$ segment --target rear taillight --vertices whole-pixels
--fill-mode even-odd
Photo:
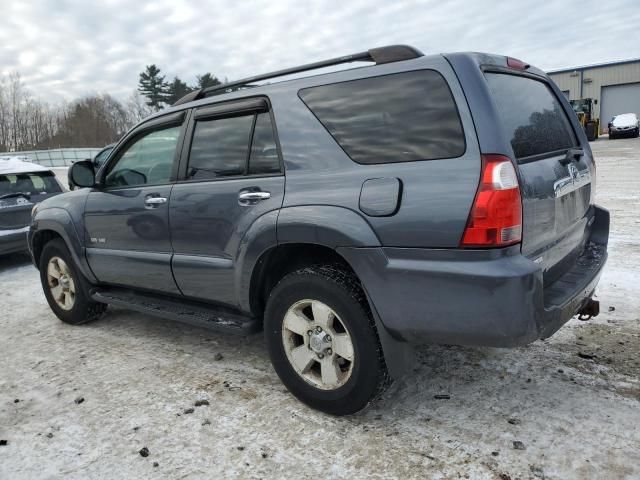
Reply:
[[[500,247],[520,243],[522,235],[522,212],[521,197],[515,168],[509,158],[499,155],[482,155],[482,169],[480,183],[461,243],[461,247]]]

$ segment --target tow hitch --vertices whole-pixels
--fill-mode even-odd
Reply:
[[[599,301],[593,300],[591,297],[578,313],[578,319],[582,321],[586,321],[592,318],[597,316],[599,313]]]

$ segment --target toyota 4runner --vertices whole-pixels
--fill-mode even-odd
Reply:
[[[62,321],[76,325],[98,318],[110,304],[228,332],[247,333],[263,329],[271,361],[281,380],[294,395],[312,407],[334,414],[350,414],[365,407],[408,367],[412,344],[430,343],[510,347],[549,337],[574,315],[588,318],[598,313],[598,303],[591,299],[607,256],[609,213],[594,204],[596,166],[586,137],[566,98],[542,71],[516,59],[474,52],[426,56],[408,46],[389,46],[196,91],[137,125],[120,141],[97,173],[90,161],[74,163],[69,177],[79,189],[44,201],[34,208],[28,243],[50,307]],[[264,81],[349,62],[370,62],[367,66],[269,83]]]

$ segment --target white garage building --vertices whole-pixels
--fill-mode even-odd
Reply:
[[[597,101],[594,106],[594,113],[596,118],[600,118],[601,131],[606,132],[607,124],[613,116],[623,113],[635,112],[640,118],[640,58],[621,61],[574,67],[547,72],[567,97],[571,100],[575,100],[583,98],[591,98]]]

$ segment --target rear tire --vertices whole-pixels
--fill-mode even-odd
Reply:
[[[391,382],[367,299],[356,277],[338,266],[325,265],[308,267],[286,275],[270,293],[265,314],[265,337],[272,363],[279,377],[292,394],[312,408],[334,415],[347,415],[360,411],[381,395]]]
[[[60,320],[68,324],[77,325],[98,319],[106,309],[107,305],[92,301],[89,296],[89,284],[80,273],[74,262],[66,245],[62,239],[54,239],[47,243],[43,248],[39,264],[41,282],[46,299],[51,309]]]

